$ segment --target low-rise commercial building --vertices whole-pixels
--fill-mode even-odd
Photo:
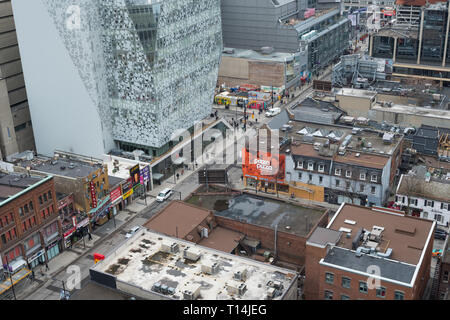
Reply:
[[[10,268],[14,273],[24,267],[33,268],[54,258],[64,249],[61,224],[58,218],[58,207],[53,176],[22,175],[11,173],[0,173],[0,252],[3,265],[9,264]]]
[[[408,214],[419,217],[436,221],[439,226],[448,226],[450,222],[450,172],[438,170],[430,170],[429,172],[425,166],[415,167],[409,174],[403,174],[400,179],[396,192],[395,203],[397,205]],[[434,171],[433,175],[430,171]]]
[[[76,208],[88,214],[91,227],[95,224],[104,224],[108,219],[108,215],[110,208],[110,195],[107,164],[105,166],[101,160],[60,151],[56,151],[53,158],[44,157],[42,156],[36,157],[31,160],[21,161],[17,162],[14,170],[21,173],[28,173],[44,175],[51,174],[54,178],[56,190],[61,193],[69,194],[73,193],[74,200]]]
[[[190,242],[163,235],[143,228],[105,258],[90,269],[90,276],[92,280],[106,286],[132,295],[143,299],[154,300],[244,300],[297,300],[298,275],[292,271],[272,266],[244,258],[196,245]]]
[[[429,279],[433,245],[433,237],[435,222],[423,219],[407,216],[396,210],[377,207],[370,208],[344,203],[339,209],[326,228],[317,228],[308,240],[306,246],[307,253],[305,283],[304,287],[306,299],[364,300],[417,300],[422,298]]]

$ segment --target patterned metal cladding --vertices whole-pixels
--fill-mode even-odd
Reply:
[[[222,38],[220,0],[57,0],[40,0],[45,3],[64,44],[102,119],[103,129],[111,132],[114,140],[155,147],[160,147],[169,141],[171,135],[176,129],[189,127],[210,113],[217,79],[222,47]],[[79,17],[70,17],[79,13]]]

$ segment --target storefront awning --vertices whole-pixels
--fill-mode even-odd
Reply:
[[[96,208],[91,209],[89,213],[92,215],[96,214],[97,212],[98,211],[104,207],[106,203],[108,203],[110,201],[110,197],[109,194],[106,198],[99,203],[98,204]]]
[[[152,176],[154,180],[161,180],[159,179],[163,178],[164,175],[160,173],[154,173]]]
[[[184,157],[180,157],[175,160],[173,162],[174,165],[179,165],[183,164],[186,160]]]

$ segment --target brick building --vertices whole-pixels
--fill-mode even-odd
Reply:
[[[53,176],[44,177],[21,175],[9,173],[0,173],[0,251],[3,264],[9,264],[14,272],[25,266],[33,268],[42,263],[46,263],[61,252],[63,248],[61,241],[61,225],[58,218],[57,201]]]
[[[14,170],[21,173],[25,173],[29,172],[33,174],[44,175],[51,174],[54,178],[55,187],[58,192],[66,194],[73,193],[75,208],[87,213],[89,217],[91,227],[95,224],[101,225],[107,221],[111,203],[109,185],[109,179],[107,165],[103,164],[103,161],[95,158],[82,156],[60,151],[56,151],[53,158],[40,156],[28,161],[22,161],[15,166]]]
[[[306,274],[304,292],[306,299],[319,299],[354,300],[358,299],[383,300],[414,300],[421,299],[429,279],[433,244],[433,235],[436,222],[403,215],[400,211],[377,207],[370,208],[343,203],[326,228],[316,228],[306,243]]]

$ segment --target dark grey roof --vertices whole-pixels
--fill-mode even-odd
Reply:
[[[417,131],[416,136],[418,136],[428,138],[437,139],[439,138],[438,131],[437,129],[429,128],[424,128],[422,127]]]
[[[24,189],[29,187],[44,179],[46,177],[28,176],[25,174],[19,174],[15,173],[7,174],[0,173],[0,185],[5,185],[14,187],[23,188]]]
[[[368,266],[378,266],[381,272],[380,276],[384,278],[394,280],[408,284],[411,283],[415,270],[415,266],[410,265],[399,262],[366,254],[361,254],[363,255],[357,258],[355,251],[350,250],[337,247],[332,248],[324,259],[325,262],[361,272],[368,273]]]
[[[113,176],[108,176],[108,179],[110,188],[113,187],[114,187],[122,182],[125,179],[115,177]]]
[[[50,158],[37,158],[30,161],[23,161],[20,165],[25,168],[30,165],[32,171],[33,170],[41,172],[74,178],[83,178],[102,167],[101,165],[93,163],[92,166],[90,163],[73,160],[69,160],[61,158],[59,158],[55,164],[52,164]],[[70,168],[71,164],[73,164],[75,168]]]
[[[341,232],[330,229],[319,227],[317,227],[314,231],[310,237],[307,242],[313,244],[324,246],[328,244],[336,244],[339,240],[341,233]]]
[[[282,110],[281,113],[276,116],[268,123],[268,127],[271,129],[275,130],[276,129],[281,129],[283,125],[287,124],[289,120],[289,118],[288,114],[286,110]]]

